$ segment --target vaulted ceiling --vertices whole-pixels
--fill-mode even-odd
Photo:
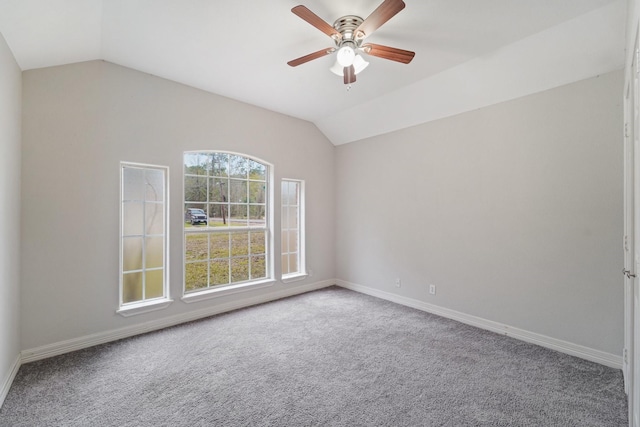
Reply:
[[[330,38],[292,13],[291,8],[302,3],[330,24],[343,15],[358,15],[365,19],[383,0],[0,0],[0,30],[23,70],[101,59],[312,122],[336,145],[355,141],[526,95],[622,68],[624,63],[626,0],[405,0],[406,8],[370,36],[366,41],[416,51],[416,58],[408,65],[368,56],[369,67],[357,76],[357,81],[348,91],[341,78],[328,71],[335,61],[333,54],[293,68],[286,64],[290,60],[334,45]]]

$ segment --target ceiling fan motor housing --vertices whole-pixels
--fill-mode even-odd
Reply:
[[[355,34],[356,30],[364,20],[360,17],[355,15],[346,15],[336,20],[333,25],[334,29],[339,32],[342,37],[334,40],[338,48],[343,46],[346,43],[355,45],[356,48],[359,48],[361,43],[364,38],[364,33]]]

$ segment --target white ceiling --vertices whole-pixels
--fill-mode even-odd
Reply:
[[[22,70],[101,59],[313,122],[336,146],[518,97],[622,68],[624,63],[626,0],[405,0],[407,7],[366,40],[417,52],[409,66],[369,56],[370,66],[358,76],[358,80],[348,92],[341,78],[328,71],[335,59],[331,55],[291,69],[286,63],[291,59],[334,45],[330,38],[289,11],[294,6],[302,3],[330,24],[341,15],[354,14],[366,18],[383,0],[66,0],[0,0],[0,29]]]

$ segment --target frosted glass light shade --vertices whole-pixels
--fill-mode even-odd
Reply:
[[[369,64],[369,62],[365,61],[361,55],[356,55],[353,61],[353,65],[355,70],[356,75],[366,68]],[[330,71],[339,76],[344,76],[344,66],[340,65],[341,64],[337,61],[330,69]]]
[[[337,62],[343,67],[347,67],[353,64],[356,55],[354,49],[350,46],[342,46],[337,53]]]

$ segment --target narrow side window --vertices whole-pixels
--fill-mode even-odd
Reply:
[[[167,167],[122,162],[120,169],[121,188],[120,215],[120,259],[119,314],[126,316],[163,308],[170,303],[168,288],[168,238],[167,234],[168,216],[168,190],[167,186],[168,172]]]
[[[281,187],[281,245],[282,249],[281,253],[282,277],[283,281],[306,277],[306,272],[304,250],[304,181],[300,180],[287,179],[283,179]]]

